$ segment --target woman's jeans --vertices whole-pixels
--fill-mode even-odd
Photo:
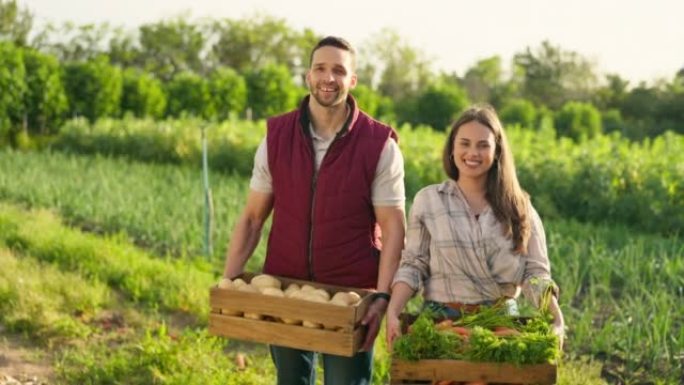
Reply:
[[[272,358],[276,368],[278,385],[315,385],[317,356],[323,358],[324,385],[370,385],[372,377],[373,352],[361,352],[352,357],[347,357],[328,354],[323,354],[296,349],[271,345],[270,350]]]

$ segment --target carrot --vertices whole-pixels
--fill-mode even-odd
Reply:
[[[435,327],[438,330],[446,330],[452,327],[453,323],[452,321],[447,319],[436,324]]]
[[[507,327],[499,326],[496,327],[494,327],[493,331],[496,336],[513,336],[518,335],[521,333],[515,329]]]
[[[461,336],[467,337],[470,336],[471,332],[471,330],[467,328],[458,326],[454,326],[450,328],[452,331]]]

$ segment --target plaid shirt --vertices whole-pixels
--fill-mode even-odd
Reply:
[[[489,206],[477,218],[472,213],[461,191],[454,181],[449,180],[440,184],[428,186],[417,193],[408,220],[406,247],[403,251],[401,263],[392,283],[404,282],[415,290],[424,289],[423,295],[425,299],[440,302],[457,302],[473,304],[505,297],[516,298],[521,291],[534,304],[538,304],[541,294],[550,287],[557,295],[557,287],[551,278],[544,228],[537,213],[530,204],[530,216],[532,227],[527,254],[516,254],[512,253],[513,241],[504,236],[501,225]]]

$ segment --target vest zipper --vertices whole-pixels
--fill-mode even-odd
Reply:
[[[311,281],[315,281],[315,278],[313,270],[313,247],[315,215],[316,187],[319,173],[323,166],[326,158],[332,147],[338,140],[338,135],[336,135],[326,151],[321,161],[320,167],[316,171],[316,152],[313,143],[313,138],[311,138],[311,147],[313,158],[313,176],[311,188],[312,195],[310,211],[310,232],[309,236],[308,267],[309,277]]]
[[[315,277],[313,271],[313,246],[314,224],[314,212],[316,192],[316,187],[318,174],[316,170],[315,161],[315,151],[314,153],[314,173],[311,188],[312,195],[310,211],[310,228],[308,254],[308,268],[309,278],[311,281],[315,281]]]

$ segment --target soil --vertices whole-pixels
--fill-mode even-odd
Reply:
[[[20,337],[8,334],[0,327],[0,385],[45,385],[53,383],[54,379],[54,370],[50,363],[51,361],[49,354],[43,349],[35,347]]]

